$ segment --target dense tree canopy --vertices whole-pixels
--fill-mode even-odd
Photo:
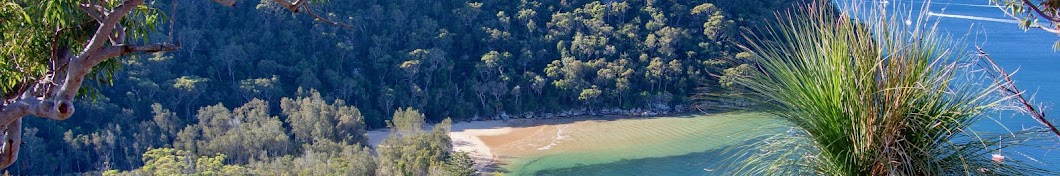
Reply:
[[[693,103],[689,96],[702,86],[713,91],[724,91],[718,76],[744,69],[747,60],[736,46],[741,35],[767,20],[775,10],[788,6],[792,0],[738,1],[691,0],[597,1],[537,0],[474,2],[457,1],[371,0],[331,1],[322,6],[314,1],[246,1],[214,0],[220,2],[155,0],[145,2],[120,21],[125,39],[108,45],[180,46],[175,52],[147,54],[105,60],[85,74],[87,81],[81,95],[94,95],[90,101],[71,102],[79,111],[63,123],[35,118],[26,119],[23,154],[36,157],[19,161],[9,170],[18,174],[76,173],[111,170],[133,170],[158,157],[143,154],[158,148],[174,149],[154,154],[206,158],[244,166],[252,174],[273,165],[309,167],[303,161],[336,163],[349,172],[467,173],[455,165],[468,165],[460,154],[442,154],[426,163],[399,170],[377,170],[376,163],[354,162],[376,159],[352,156],[348,153],[367,153],[364,130],[386,127],[388,121],[397,122],[395,108],[414,107],[425,122],[437,123],[449,118],[464,120],[508,114],[555,112],[574,109],[663,109]],[[80,1],[4,1],[0,15],[4,34],[0,75],[6,106],[15,100],[50,96],[19,97],[25,85],[46,85],[55,49],[82,51],[98,25],[90,14],[78,9]],[[102,1],[103,10],[116,8],[120,1]],[[122,55],[149,49],[168,49],[126,47]],[[53,13],[46,9],[49,5],[66,9]],[[377,163],[387,167],[389,159]],[[175,45],[151,45],[168,42]]]
[[[317,11],[335,21],[351,24],[353,28],[316,23],[310,18],[277,13],[276,5],[234,6],[245,10],[227,10],[223,7],[200,5],[207,2],[180,2],[177,6],[173,26],[174,37],[183,47],[180,51],[141,59],[125,59],[125,72],[117,73],[114,87],[102,90],[105,95],[121,95],[120,100],[109,103],[133,110],[148,110],[147,105],[157,103],[176,109],[177,115],[188,119],[194,108],[216,103],[235,104],[257,98],[277,103],[276,97],[295,94],[298,87],[318,89],[323,99],[343,99],[345,104],[357,106],[370,128],[382,128],[395,107],[412,107],[421,109],[431,122],[440,122],[444,116],[461,120],[475,117],[532,112],[547,112],[594,107],[631,109],[636,108],[669,107],[691,103],[687,97],[699,86],[717,86],[717,77],[724,69],[744,63],[735,45],[744,28],[753,27],[766,19],[771,11],[789,3],[784,1],[595,1],[591,2],[529,1],[466,3],[456,1],[434,2],[404,1],[335,1]],[[158,9],[171,9],[170,3],[157,3]],[[181,95],[169,100],[158,100],[167,95]],[[583,91],[592,96],[582,98]],[[163,27],[161,34],[170,32]]]
[[[449,119],[434,125],[432,131],[424,131],[425,122],[423,114],[412,108],[399,109],[390,124],[394,129],[389,137],[373,151],[363,140],[365,133],[363,124],[351,127],[352,131],[316,131],[293,136],[303,136],[312,141],[303,143],[299,146],[289,140],[281,126],[267,126],[257,127],[252,125],[272,124],[311,129],[323,125],[290,121],[284,124],[268,114],[263,101],[255,99],[240,107],[230,111],[222,105],[203,107],[197,115],[201,119],[212,119],[187,126],[173,143],[176,148],[163,147],[151,149],[142,154],[143,166],[129,171],[110,170],[105,166],[98,171],[103,175],[334,175],[472,175],[477,172],[473,167],[474,163],[466,153],[454,153],[448,134],[451,123]],[[296,107],[354,108],[341,106],[341,99],[334,106],[319,100],[319,95],[312,89],[309,97],[300,97],[301,102],[284,102]],[[306,109],[285,109],[288,120],[304,118]],[[346,119],[355,119],[351,111],[345,111],[332,116]],[[343,135],[360,138],[335,141],[331,138]],[[87,144],[105,150],[114,150],[116,146],[100,146],[96,144]],[[100,137],[94,136],[84,138],[96,139]],[[283,101],[295,101],[285,97]]]

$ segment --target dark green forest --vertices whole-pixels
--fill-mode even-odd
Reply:
[[[469,2],[464,1],[364,0],[332,1],[314,8],[324,17],[351,27],[327,24],[304,15],[295,15],[267,1],[241,1],[231,8],[208,1],[177,1],[159,0],[146,2],[167,15],[148,40],[180,44],[181,48],[175,52],[148,54],[117,59],[121,64],[110,81],[90,83],[95,95],[77,102],[78,113],[65,122],[36,118],[26,118],[21,157],[7,172],[27,175],[73,173],[108,174],[202,174],[206,175],[267,174],[315,175],[353,173],[372,175],[467,175],[471,164],[466,154],[449,152],[448,123],[512,115],[523,117],[571,110],[642,109],[666,112],[695,103],[691,96],[697,93],[725,93],[732,84],[730,76],[749,71],[751,54],[740,52],[744,35],[773,19],[775,11],[790,6],[794,0],[731,1],[727,0],[606,0],[602,1],[536,0]],[[379,146],[368,146],[365,131],[391,126],[392,137]],[[422,130],[434,123],[433,130]]]

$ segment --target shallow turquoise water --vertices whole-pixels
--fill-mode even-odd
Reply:
[[[777,120],[764,113],[724,113],[712,115],[701,115],[596,121],[584,121],[562,124],[578,130],[565,130],[562,140],[553,147],[511,155],[502,148],[497,148],[494,152],[508,158],[500,171],[510,175],[657,175],[661,174],[676,175],[710,175],[724,173],[724,166],[717,164],[733,160],[723,153],[729,150],[729,146],[742,145],[759,136],[776,133],[788,129]]]

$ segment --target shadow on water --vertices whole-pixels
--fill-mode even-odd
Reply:
[[[497,164],[493,164],[485,166],[484,165],[483,170],[488,172],[483,174],[486,175],[487,175],[491,173],[507,173],[512,172],[504,168]]]
[[[741,158],[734,158],[734,156],[741,156],[741,146],[748,146],[754,143],[754,140],[749,140],[741,144],[730,147],[726,147],[705,151],[675,156],[634,159],[626,159],[615,162],[601,164],[581,165],[571,167],[536,171],[532,173],[514,173],[511,175],[534,175],[547,176],[554,175],[558,176],[575,175],[581,175],[585,176],[598,175],[614,176],[623,175],[679,175],[683,176],[690,175],[730,175],[732,165],[731,162],[741,160]]]

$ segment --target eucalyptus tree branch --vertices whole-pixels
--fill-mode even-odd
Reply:
[[[53,74],[44,80],[24,81],[23,85],[30,85],[29,89],[21,89],[17,92],[10,92],[21,94],[10,99],[6,96],[0,108],[0,139],[0,168],[5,168],[11,165],[17,159],[17,155],[21,141],[21,130],[22,118],[28,115],[55,120],[66,120],[73,114],[75,110],[72,102],[81,86],[85,78],[95,66],[102,62],[112,58],[139,52],[159,52],[175,50],[180,47],[170,44],[132,45],[123,44],[124,29],[119,23],[125,16],[144,3],[144,0],[124,0],[122,4],[110,10],[99,10],[98,15],[92,15],[100,24],[91,38],[85,45],[83,50],[75,56],[68,56],[68,51],[61,49],[53,49],[53,52],[65,52],[63,53],[53,53],[51,62],[60,68],[53,68]],[[82,10],[88,13],[93,13],[92,9],[86,7]],[[119,33],[115,37],[115,32]]]
[[[124,17],[143,4],[145,0],[123,0],[121,4],[109,10],[101,6],[93,4],[81,4],[78,8],[100,24],[81,51],[74,55],[67,49],[59,47],[53,43],[51,61],[50,75],[45,78],[33,78],[43,80],[25,80],[17,84],[15,92],[3,92],[3,99],[0,103],[0,168],[5,168],[16,162],[21,140],[22,117],[33,116],[56,120],[67,120],[76,111],[72,102],[80,89],[85,78],[95,66],[109,59],[134,53],[147,52],[161,52],[177,50],[179,46],[167,43],[143,45],[128,45],[124,43],[124,29],[119,22]],[[275,0],[293,13],[299,13],[301,8],[305,8],[306,12],[316,19],[330,24],[348,28],[352,26],[326,19],[314,13],[309,9],[305,0],[297,0],[292,3],[282,0]],[[235,0],[212,0],[220,4],[228,6],[234,6]],[[56,38],[62,29],[57,29]]]
[[[1030,22],[1033,23],[1029,25],[1026,27],[1040,29],[1044,31],[1056,34],[1060,34],[1060,30],[1045,27],[1041,25],[1036,22]],[[1005,13],[1005,16],[1007,16],[1013,19],[1018,22],[1019,21],[1024,20],[1022,19],[1021,19],[1016,15],[1005,9],[1002,6],[998,5],[999,6],[994,6],[996,7],[1000,10]]]
[[[44,118],[63,120],[67,119],[74,112],[72,102],[71,102],[79,89],[86,75],[90,72],[93,67],[111,57],[102,57],[99,52],[110,37],[121,18],[128,14],[137,6],[143,4],[144,0],[126,0],[120,5],[112,10],[104,16],[92,38],[85,46],[78,56],[74,57],[60,58],[57,60],[69,60],[65,67],[66,72],[64,81],[60,82],[62,88],[57,92],[42,92],[46,95],[52,95],[53,99],[45,100],[41,97],[32,96],[33,90],[29,90],[14,102],[6,104],[0,112],[0,124],[8,124],[27,115],[32,115]],[[0,163],[2,165],[11,163]]]
[[[101,6],[94,4],[84,3],[82,4],[77,6],[79,9],[98,22],[102,22],[104,18],[104,8]]]
[[[1044,18],[1055,23],[1060,21],[1060,17],[1057,17],[1056,14],[1048,14],[1040,9],[1037,5],[1033,4],[1030,0],[1022,0],[1023,3],[1028,6],[1037,13]]]

